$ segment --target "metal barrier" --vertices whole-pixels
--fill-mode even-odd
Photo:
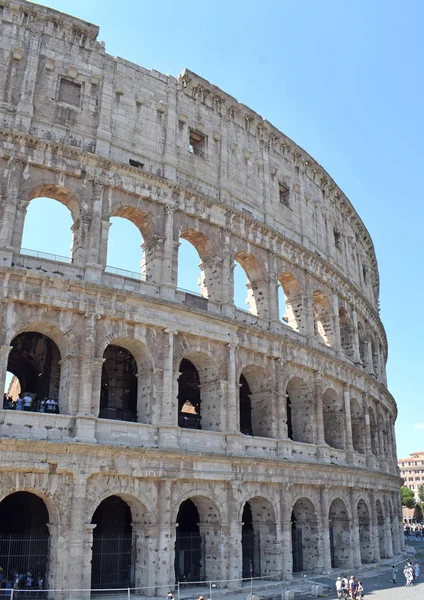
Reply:
[[[21,248],[20,254],[30,256],[37,258],[45,259],[50,260],[57,262],[64,262],[72,265],[73,260],[71,257],[67,257],[63,256],[29,249]]]
[[[133,279],[141,280],[141,272],[135,272],[115,267],[107,265],[104,272],[117,275]]]

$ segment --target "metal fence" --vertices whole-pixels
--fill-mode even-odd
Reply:
[[[73,262],[72,258],[54,254],[23,248],[20,249],[20,254],[34,257],[36,258],[45,259],[58,262],[64,262],[70,264]]]
[[[35,580],[39,575],[45,578],[48,564],[49,538],[48,534],[38,534],[34,535],[20,534],[0,534],[0,565],[3,570],[4,577],[9,577],[30,572]]]
[[[141,280],[142,275],[141,272],[135,272],[107,265],[104,272],[117,275],[133,279]]]

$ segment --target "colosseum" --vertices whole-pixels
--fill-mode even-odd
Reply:
[[[188,69],[177,78],[107,55],[96,25],[23,0],[0,0],[1,179],[0,219],[0,376],[4,388],[9,372],[24,401],[5,399],[0,415],[0,564],[4,570],[42,574],[51,589],[146,588],[146,594],[163,594],[178,581],[235,580],[252,576],[289,581],[296,572],[318,573],[376,562],[402,553],[399,486],[394,430],[397,409],[386,383],[387,339],[379,315],[379,277],[372,239],[354,208],[326,171],[305,151],[252,110]],[[28,204],[42,197],[64,204],[72,216],[72,257],[67,261],[21,248]],[[143,259],[139,274],[106,268],[110,218],[127,219],[141,232]],[[181,239],[196,248],[200,263],[199,294],[178,287],[178,258]],[[234,306],[234,265],[246,272],[246,311]]]

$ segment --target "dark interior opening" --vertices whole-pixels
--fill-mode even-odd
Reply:
[[[108,345],[104,353],[105,361],[102,368],[101,394],[100,401],[100,409],[99,418],[113,419],[125,421],[137,421],[137,389],[138,385],[137,376],[137,367],[136,362],[132,354],[124,348],[114,345]]]
[[[252,424],[251,394],[251,391],[248,383],[245,377],[242,374],[240,377],[239,400],[240,414],[240,430],[242,434],[249,435],[253,435]]]
[[[187,359],[183,359],[180,364],[179,369],[181,374],[178,380],[178,424],[180,427],[194,429],[201,429],[201,404],[200,381],[198,370],[192,362]]]
[[[192,500],[188,499],[181,504],[177,516],[177,524],[175,548],[175,575],[176,581],[202,581],[205,577],[205,566],[202,562],[203,541],[199,529],[199,514],[196,506]]]

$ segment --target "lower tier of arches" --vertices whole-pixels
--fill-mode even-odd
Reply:
[[[126,469],[120,456],[103,465],[102,472],[88,474],[82,465],[90,463],[90,458],[75,455],[72,460],[81,462],[82,469],[73,475],[48,458],[48,472],[15,471],[5,465],[1,470],[0,499],[0,562],[7,580],[17,574],[31,572],[35,581],[42,577],[49,589],[90,589],[133,587],[145,588],[145,595],[152,595],[181,581],[235,580],[252,576],[288,580],[297,572],[321,573],[340,568],[351,569],[400,554],[403,550],[399,495],[384,484],[379,488],[371,480],[364,486],[327,485],[324,481],[307,484],[250,480],[247,473],[226,481],[210,471],[207,464],[197,465],[203,472],[198,479],[172,475],[173,461],[168,459],[166,466],[167,475],[155,477],[153,465],[148,475],[139,475],[118,474],[119,468]],[[70,564],[75,565],[71,571],[65,567]]]

